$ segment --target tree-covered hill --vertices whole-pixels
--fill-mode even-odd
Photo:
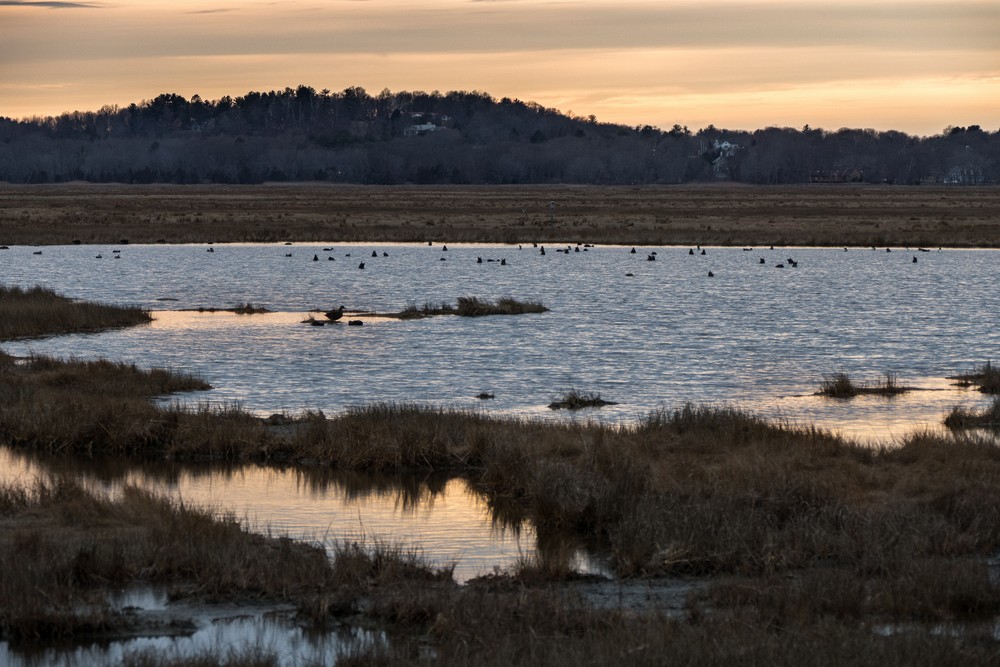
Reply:
[[[818,182],[927,183],[983,184],[1000,182],[1000,131],[984,131],[978,126],[948,128],[932,137],[914,137],[896,131],[769,128],[753,131],[729,131],[710,126],[694,132],[678,125],[666,130],[649,126],[627,127],[564,114],[537,104],[508,98],[498,100],[483,92],[382,92],[373,96],[357,86],[334,92],[303,86],[265,93],[257,92],[210,101],[167,94],[126,107],[104,106],[101,110],[18,120],[0,117],[0,182],[37,183],[76,181],[143,183],[259,183],[265,181],[321,181],[355,183],[451,183],[474,184],[555,183],[640,184],[724,180],[764,184]]]

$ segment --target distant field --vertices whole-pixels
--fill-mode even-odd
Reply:
[[[340,241],[615,243],[640,245],[763,245],[1000,247],[1000,187],[812,186],[757,187],[734,185],[609,187],[593,186],[353,186],[318,184],[243,186],[97,185],[82,184],[19,186],[0,184],[0,244],[120,243],[124,239],[134,243]]]

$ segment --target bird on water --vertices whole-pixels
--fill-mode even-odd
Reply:
[[[325,315],[329,320],[334,321],[341,319],[345,306],[341,305],[338,309],[332,310],[325,312]]]

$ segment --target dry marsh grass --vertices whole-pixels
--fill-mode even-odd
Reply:
[[[890,664],[933,664],[956,654],[977,663],[994,658],[995,642],[982,640],[997,614],[1000,595],[987,558],[1000,551],[1000,448],[988,440],[917,434],[893,448],[869,449],[819,430],[769,422],[738,410],[690,406],[654,413],[635,427],[541,423],[407,405],[381,404],[359,408],[329,420],[319,412],[274,421],[272,426],[248,415],[208,413],[171,457],[298,461],[311,467],[399,474],[412,469],[464,476],[503,521],[533,520],[541,543],[558,533],[574,535],[602,546],[616,572],[626,579],[669,575],[707,578],[708,588],[690,598],[683,619],[621,607],[599,610],[573,594],[574,575],[567,558],[526,559],[516,569],[458,588],[448,567],[428,566],[416,553],[397,546],[341,542],[331,566],[275,564],[233,567],[250,548],[224,545],[243,529],[224,519],[222,529],[143,513],[154,501],[136,491],[127,491],[128,517],[167,542],[192,542],[167,562],[141,570],[158,581],[178,581],[198,571],[195,588],[263,595],[278,588],[297,603],[303,621],[320,627],[336,622],[389,629],[391,642],[352,650],[346,664],[403,664],[429,646],[441,664],[604,664],[616,660],[659,665],[665,658],[701,664],[766,661],[771,664],[868,664],[874,655]],[[97,587],[133,571],[121,547],[95,546],[64,552],[46,572],[74,566],[76,574],[57,577]],[[113,617],[68,618],[8,613],[8,636],[34,637],[100,631]],[[99,531],[110,522],[100,502],[81,500],[73,487],[44,493],[75,500],[53,505],[66,523]],[[33,523],[34,534],[0,531],[35,563],[54,558],[52,544],[69,544],[52,522]],[[38,492],[0,492],[0,517],[33,512]],[[257,538],[272,552],[298,554],[294,543]],[[247,441],[228,421],[239,417],[255,435]],[[953,633],[931,632],[943,623],[955,628]],[[217,436],[203,435],[215,420]],[[37,585],[30,576],[17,586]]]
[[[572,388],[562,396],[551,402],[548,406],[551,409],[560,409],[577,410],[590,407],[602,407],[608,405],[614,405],[617,403],[602,399],[599,393],[584,393]]]
[[[994,366],[989,360],[982,365],[976,368],[971,372],[950,377],[948,379],[957,380],[956,384],[963,387],[976,386],[981,393],[996,394],[1000,393],[1000,367]]]
[[[0,404],[0,429],[11,443],[42,451],[114,454],[176,460],[295,462],[336,470],[396,474],[411,471],[464,475],[496,511],[514,521],[531,519],[541,532],[560,531],[601,538],[610,552],[614,569],[621,575],[771,573],[809,567],[818,562],[866,563],[863,568],[893,570],[901,558],[982,555],[1000,547],[1000,523],[986,520],[1000,496],[981,480],[1000,479],[1000,456],[995,446],[976,440],[917,435],[888,450],[863,447],[819,430],[770,423],[737,410],[687,407],[652,415],[634,428],[590,424],[546,424],[410,405],[373,404],[331,418],[309,412],[275,427],[235,406],[192,410],[155,407],[141,399],[104,398],[88,369],[81,375],[87,389],[73,394],[72,375],[46,369],[61,362],[35,361],[41,384],[9,382],[20,373],[4,373],[6,401]],[[885,534],[896,536],[882,549]]]
[[[622,187],[588,186],[351,186],[312,184],[248,186],[206,186],[68,184],[27,186],[2,185],[0,194],[0,244],[118,243],[121,239],[145,243],[322,241],[497,242],[503,243],[580,241],[637,245],[716,245],[923,246],[996,247],[995,221],[1000,217],[1000,189],[993,187],[884,187],[863,185],[755,187],[721,184],[703,185]]]
[[[476,297],[466,296],[457,299],[456,315],[467,317],[475,317],[493,315],[509,315],[547,312],[548,308],[537,302],[525,302],[509,297],[503,297],[494,302],[483,300]]]
[[[691,406],[655,412],[633,427],[543,423],[411,405],[374,404],[330,418],[317,412],[263,421],[236,406],[190,409],[153,407],[147,396],[199,386],[198,381],[121,364],[0,357],[0,436],[23,448],[60,453],[111,454],[150,459],[292,462],[317,470],[400,475],[409,471],[466,478],[500,522],[533,521],[540,544],[558,544],[557,536],[570,535],[603,551],[622,581],[669,576],[703,578],[708,584],[688,598],[683,618],[621,606],[600,610],[574,593],[569,553],[555,549],[464,587],[455,586],[449,566],[430,566],[416,552],[394,545],[341,542],[331,563],[320,548],[252,534],[230,516],[217,517],[128,488],[117,501],[88,493],[65,479],[0,493],[0,636],[19,643],[114,633],[123,620],[103,602],[106,588],[144,581],[171,586],[178,595],[247,596],[294,601],[303,623],[320,629],[343,623],[386,629],[390,642],[354,647],[344,664],[406,664],[430,650],[439,664],[663,664],[840,664],[934,665],[956,660],[980,665],[997,661],[993,628],[1000,592],[990,558],[1000,551],[1000,448],[992,439],[916,434],[892,447],[866,448],[821,430],[771,422],[735,409]],[[271,657],[247,654],[251,665]]]
[[[550,310],[539,302],[521,301],[511,297],[502,297],[495,302],[472,296],[464,296],[458,298],[456,305],[444,303],[436,306],[427,302],[421,307],[412,304],[398,313],[383,316],[406,320],[445,315],[455,315],[465,317],[477,317],[493,315],[513,315],[546,312]]]
[[[217,517],[205,510],[195,509],[128,486],[117,499],[86,491],[77,483],[63,478],[35,483],[31,488],[0,487],[0,561],[6,564],[0,571],[0,638],[17,642],[48,641],[120,630],[130,620],[112,611],[104,595],[109,589],[138,583],[166,585],[180,596],[287,599],[304,595],[329,579],[331,568],[322,549],[284,539],[267,538],[244,529],[232,516]]]
[[[0,285],[0,341],[67,333],[94,332],[106,329],[148,323],[152,319],[148,311],[139,308],[116,306],[107,304],[76,302],[45,288],[35,287],[25,289],[16,286],[10,287]]]
[[[990,405],[979,411],[958,407],[953,408],[945,418],[943,422],[945,426],[951,429],[976,428],[986,428],[1000,430],[1000,397],[996,397]]]

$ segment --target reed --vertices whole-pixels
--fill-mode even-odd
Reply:
[[[150,312],[140,308],[89,302],[76,302],[43,287],[22,288],[17,286],[0,286],[0,341],[68,333],[94,332],[106,329],[136,325],[151,322]]]

